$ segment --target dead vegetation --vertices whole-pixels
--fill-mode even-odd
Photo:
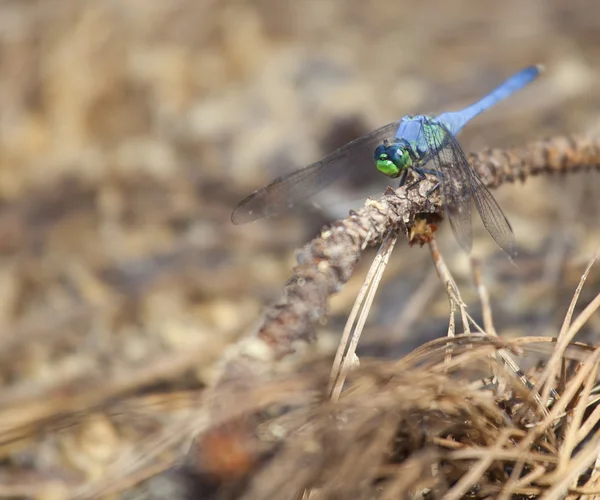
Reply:
[[[426,2],[407,1],[269,1],[1,1],[0,7],[0,498],[81,499],[356,498],[560,498],[597,495],[597,420],[598,269],[592,267],[582,288],[576,289],[587,261],[599,246],[597,176],[564,173],[593,166],[600,94],[596,90],[600,24],[587,0],[545,1],[529,12],[522,1],[441,3],[434,14]],[[537,90],[479,118],[460,138],[473,161],[487,166],[486,183],[516,183],[497,195],[515,227],[520,253],[518,266],[495,256],[480,237],[479,260],[469,261],[444,240],[445,224],[430,214],[407,229],[412,240],[430,248],[408,250],[401,232],[393,254],[381,254],[373,271],[380,288],[367,288],[363,332],[351,328],[336,363],[334,351],[373,254],[364,246],[377,245],[403,223],[396,216],[422,214],[419,203],[390,193],[353,215],[348,225],[320,227],[349,213],[328,207],[318,216],[303,214],[246,228],[232,228],[228,218],[237,200],[258,185],[398,115],[457,107],[517,68],[541,60],[548,69]],[[336,193],[357,210],[358,186],[345,186]],[[294,249],[307,241],[293,279],[288,282]]]
[[[233,484],[233,498],[561,498],[600,494],[597,485],[600,472],[596,467],[600,451],[598,400],[595,396],[600,350],[571,340],[600,306],[600,294],[574,319],[573,310],[595,258],[583,275],[557,339],[524,337],[507,342],[483,331],[468,315],[442,262],[436,267],[448,285],[449,297],[468,324],[481,331],[456,336],[452,330],[448,338],[430,342],[396,362],[368,361],[341,371],[348,377],[343,391],[325,392],[324,369],[305,372],[300,377],[305,382],[317,376],[311,383],[313,389],[294,396],[288,392],[279,402],[282,414],[260,423],[236,416],[232,423],[216,416],[217,430],[206,429],[195,442],[191,452],[202,457],[194,466],[202,472],[221,462],[225,449],[233,455],[222,470],[210,472],[227,486]],[[526,375],[520,369],[524,354],[544,354]],[[245,461],[236,460],[239,449],[246,450]],[[231,377],[219,390],[237,385]],[[479,282],[481,297],[486,297],[485,287]],[[354,356],[352,349],[337,360]],[[228,396],[217,404],[227,408]],[[237,409],[243,396],[230,404]],[[218,438],[219,452],[210,445]],[[312,404],[298,401],[315,398]],[[228,469],[233,464],[240,465],[238,470]],[[252,389],[247,397],[254,398]]]
[[[296,363],[282,370],[280,360],[267,371],[268,361],[247,363],[248,346],[230,355],[227,366],[237,359],[237,370],[231,370],[213,388],[197,395],[171,393],[167,398],[147,397],[128,399],[118,405],[106,405],[102,410],[118,423],[120,414],[130,421],[169,412],[168,423],[147,426],[143,443],[118,458],[98,479],[73,488],[69,498],[107,497],[155,474],[174,487],[184,488],[179,497],[206,498],[533,498],[575,498],[599,493],[597,461],[600,454],[599,411],[596,398],[600,349],[572,341],[600,306],[600,293],[575,316],[575,307],[596,259],[588,262],[557,337],[522,337],[506,341],[495,335],[487,291],[475,262],[473,266],[488,333],[468,314],[454,281],[432,239],[432,254],[439,274],[447,289],[451,312],[449,336],[429,342],[396,361],[364,359],[358,363],[352,348],[342,345],[332,376],[325,360]],[[159,497],[161,489],[155,478],[147,483],[149,497]],[[374,269],[379,270],[394,246],[384,245],[381,259],[375,259]],[[187,448],[190,436],[196,436],[183,463],[173,450]],[[456,335],[455,311],[462,320],[465,333]],[[102,417],[88,415],[84,418],[102,428]],[[377,282],[377,272],[368,274],[367,281]],[[56,417],[51,432],[58,432]]]

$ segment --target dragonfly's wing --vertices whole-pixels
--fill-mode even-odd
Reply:
[[[510,256],[515,256],[514,235],[510,223],[495,199],[483,183],[478,174],[473,170],[455,136],[449,132],[445,126],[440,124],[445,130],[444,139],[441,149],[434,159],[443,175],[442,184],[445,196],[447,191],[453,192],[454,187],[448,188],[446,184],[453,186],[458,183],[462,186],[459,197],[462,203],[458,203],[456,207],[447,206],[452,226],[457,237],[462,246],[470,251],[472,240],[470,213],[470,198],[474,200],[477,209],[486,228],[499,246]],[[468,213],[468,222],[465,220]]]
[[[374,168],[373,154],[376,147],[385,138],[393,135],[400,122],[393,122],[350,142],[336,150],[319,161],[294,172],[278,178],[266,186],[252,193],[241,201],[232,214],[232,220],[234,224],[242,224],[266,217],[289,211],[302,202],[306,202],[310,198],[338,180],[351,178],[363,169]]]
[[[452,134],[442,125],[433,121],[425,123],[421,133],[427,145],[427,149],[431,154],[431,160],[441,179],[443,202],[445,210],[456,238],[460,245],[468,254],[471,250],[472,246],[471,205],[471,194],[470,183],[464,166],[460,165],[461,159],[456,147],[461,148],[455,140],[451,142]],[[443,133],[430,133],[427,131],[438,129],[443,126]],[[467,163],[466,169],[471,169]]]
[[[496,242],[509,256],[516,256],[514,232],[506,216],[492,194],[487,188],[477,173],[470,165],[463,150],[458,143],[456,137],[450,134],[449,137],[449,143],[454,152],[464,176],[468,179],[469,187],[477,209],[486,228]]]

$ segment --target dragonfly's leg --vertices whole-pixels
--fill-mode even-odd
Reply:
[[[398,187],[400,187],[404,186],[405,183],[407,178],[408,170],[409,169],[404,169],[402,173],[401,173],[399,185]]]
[[[413,184],[420,182],[426,178],[425,174],[429,174],[434,176],[438,178],[438,182],[430,189],[427,192],[425,197],[429,206],[429,196],[436,190],[441,186],[441,181],[443,178],[443,174],[435,170],[426,169],[422,168],[413,168],[421,177]]]
[[[426,176],[424,172],[419,168],[415,168],[411,169],[420,177],[407,186],[407,190],[412,188],[418,184],[422,181],[426,179]]]
[[[439,179],[437,183],[426,193],[426,198],[428,199],[431,194],[437,189],[441,186],[441,179],[443,179],[443,174],[439,172],[433,170],[421,169],[422,172],[425,173],[433,175]]]
[[[413,169],[419,176],[419,178],[409,185],[406,189],[409,189],[426,179],[426,174],[430,174],[442,179],[442,174],[434,170],[426,169],[418,167],[413,167]],[[438,184],[430,192],[437,188]]]
[[[420,171],[420,173],[425,174],[430,174],[435,176],[439,178],[443,178],[444,177],[442,173],[435,170],[420,168],[416,168],[414,169]]]
[[[441,181],[438,181],[426,194],[426,199],[428,200],[430,195],[437,189],[441,186]]]

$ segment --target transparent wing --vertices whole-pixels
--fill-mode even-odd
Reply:
[[[483,183],[477,173],[473,169],[469,169],[470,174],[469,178],[472,189],[472,194],[477,209],[486,228],[498,245],[509,255],[513,257],[516,256],[515,240],[513,231],[509,221],[493,196]]]
[[[453,231],[458,242],[467,253],[471,252],[472,244],[471,205],[471,194],[470,183],[464,168],[460,164],[460,158],[455,151],[458,144],[456,140],[450,141],[454,136],[442,125],[437,122],[431,121],[425,123],[421,132],[427,145],[427,149],[431,155],[431,160],[441,180],[443,204]],[[470,169],[468,163],[466,168]]]
[[[321,160],[294,172],[278,178],[266,186],[252,193],[240,202],[232,214],[232,223],[237,224],[244,224],[265,217],[274,215],[293,210],[298,203],[304,202],[338,180],[344,178],[350,178],[363,169],[374,168],[373,155],[375,149],[386,137],[393,136],[399,125],[399,121],[384,126],[341,147],[325,157]]]
[[[455,137],[449,134],[449,145],[452,149],[457,165],[459,165],[464,177],[468,179],[471,194],[485,227],[496,242],[505,252],[511,256],[515,256],[515,245],[514,234],[510,223],[499,205],[491,193],[487,188],[475,170],[471,167],[465,154]]]
[[[499,246],[510,256],[515,256],[514,235],[510,223],[495,199],[483,183],[476,171],[471,168],[465,154],[454,135],[450,133],[444,125],[437,123],[445,130],[443,144],[437,143],[441,147],[433,158],[437,168],[443,173],[442,184],[445,197],[447,192],[453,196],[452,201],[446,208],[453,228],[459,242],[464,248],[470,251],[472,244],[472,235],[470,215],[470,203],[471,197],[475,202],[476,207],[487,230]],[[459,196],[454,196],[456,192]]]

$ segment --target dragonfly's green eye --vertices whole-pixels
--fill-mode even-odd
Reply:
[[[381,153],[379,157],[376,162],[377,169],[381,172],[388,176],[393,177],[397,177],[399,173],[398,167],[391,161],[386,153]]]
[[[391,146],[379,145],[375,151],[374,157],[376,162],[377,169],[384,174],[390,177],[398,177],[401,171],[411,166],[412,164],[412,160],[407,149],[392,145]]]

